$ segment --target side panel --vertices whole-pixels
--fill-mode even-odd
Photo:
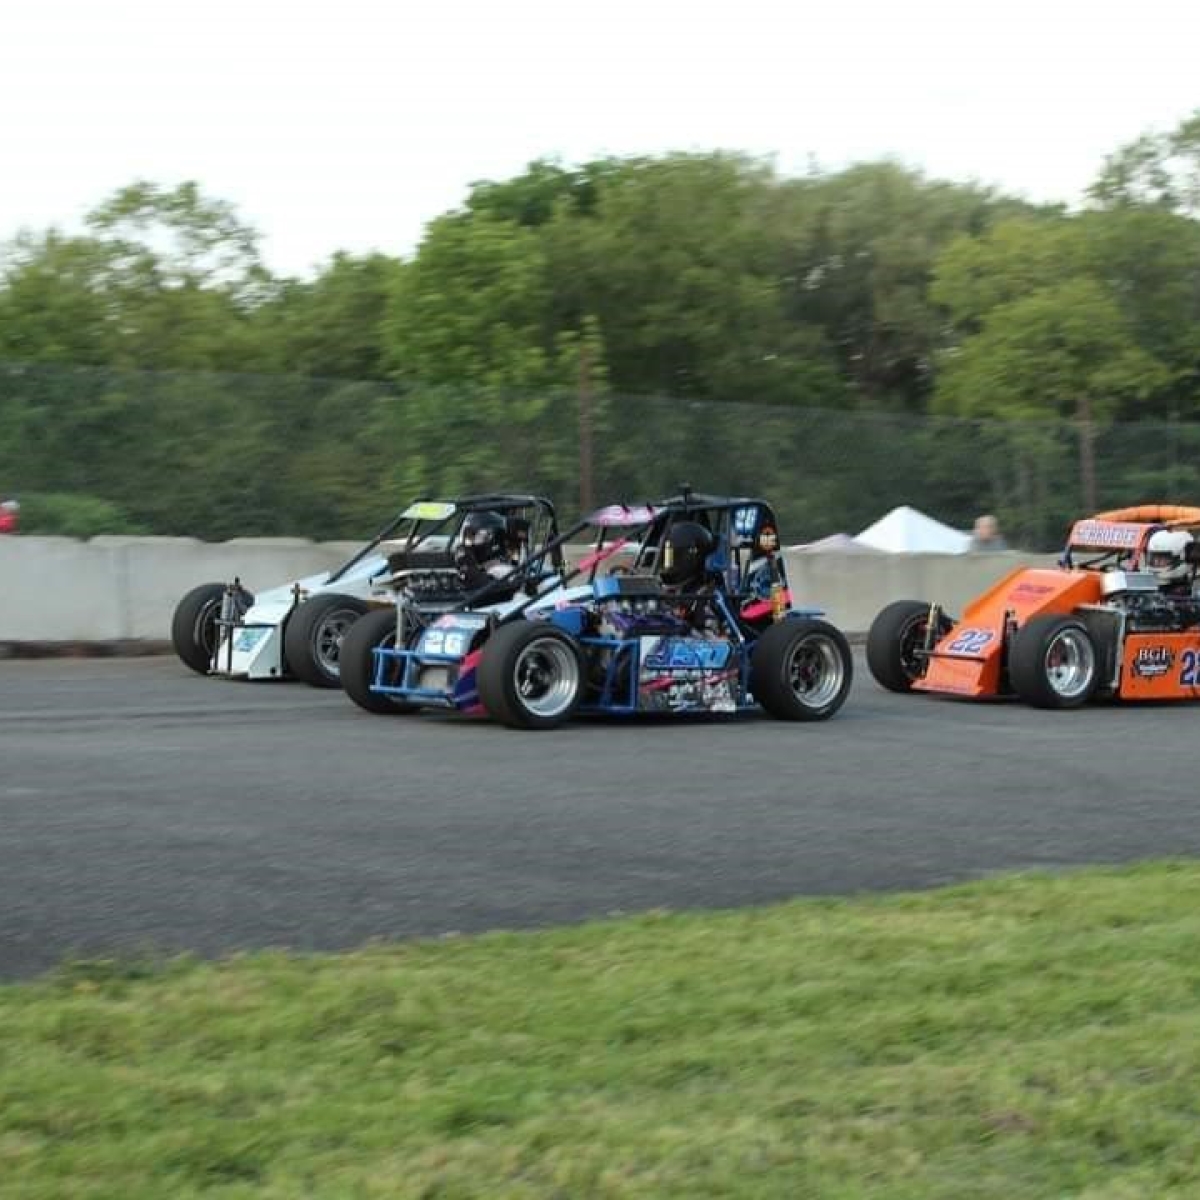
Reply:
[[[282,627],[278,625],[266,626],[245,626],[233,630],[233,650],[230,656],[227,645],[218,659],[218,673],[225,673],[226,664],[232,664],[228,674],[235,676],[243,675],[249,679],[279,678],[283,676],[282,649]]]
[[[649,712],[734,712],[738,706],[738,681],[741,658],[738,646],[728,640],[663,636],[644,636],[639,639],[638,709]]]
[[[252,679],[283,678],[282,647],[282,625],[292,608],[290,597],[271,603],[256,603],[243,618],[243,624],[235,627],[222,640],[213,674]]]
[[[924,676],[913,685],[915,690],[979,697],[1000,694],[1003,681],[1004,659],[1004,626],[1007,613],[1012,615],[1020,627],[1033,617],[1053,613],[1069,613],[1078,605],[1101,600],[1101,575],[1093,572],[1032,568],[1020,568],[1008,574],[966,607],[960,621],[936,645]]]
[[[1117,694],[1122,700],[1200,699],[1200,630],[1190,630],[1185,632],[1143,632],[1128,634],[1123,648],[1120,683]]]

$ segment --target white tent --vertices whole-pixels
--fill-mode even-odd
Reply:
[[[964,553],[968,551],[971,539],[970,535],[946,525],[909,506],[898,506],[857,535],[857,541],[880,550],[896,553]]]
[[[787,547],[789,550],[804,552],[831,552],[855,554],[872,554],[880,552],[877,547],[865,544],[858,539],[843,532],[838,532],[812,542]]]

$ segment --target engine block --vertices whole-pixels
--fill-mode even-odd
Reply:
[[[1131,631],[1181,631],[1200,626],[1200,598],[1188,595],[1176,597],[1160,593],[1130,592],[1109,597],[1109,604],[1125,613],[1126,628]]]

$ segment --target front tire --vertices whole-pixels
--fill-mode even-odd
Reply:
[[[180,660],[192,670],[200,674],[207,674],[212,664],[217,645],[218,633],[217,621],[226,587],[224,583],[207,583],[192,589],[184,595],[177,605],[172,618],[171,637],[173,647]]]
[[[369,612],[354,623],[342,641],[340,657],[340,683],[347,695],[360,707],[369,712],[386,715],[398,715],[415,711],[415,707],[398,698],[370,691],[374,678],[374,648],[379,647],[395,647],[397,639],[397,613],[393,607]]]
[[[754,698],[772,716],[782,720],[811,721],[827,719],[839,710],[849,693],[853,671],[851,651],[844,634],[823,620],[791,618],[773,625],[757,640],[752,651],[750,682]]]
[[[1085,625],[1078,618],[1050,615],[1032,619],[1017,632],[1012,644],[1009,657],[1009,676],[1014,690],[1020,699],[1036,707],[1050,709],[1076,708],[1086,703],[1095,691],[1099,680],[1098,657],[1095,644]]]
[[[913,684],[924,675],[927,663],[916,652],[926,644],[931,606],[925,602],[903,600],[890,603],[876,616],[869,629],[866,646],[866,656],[869,670],[878,683],[888,690],[899,693],[911,692]],[[942,613],[939,619],[934,641],[940,640],[952,627],[952,621]]]
[[[335,688],[340,686],[340,658],[342,641],[352,627],[369,609],[363,600],[347,595],[330,593],[317,595],[300,603],[289,616],[284,637],[284,660],[293,675],[314,687]]]
[[[548,623],[517,620],[499,627],[484,644],[477,670],[478,689],[481,703],[492,716],[511,728],[546,729],[555,727],[572,717],[582,700],[585,682],[584,664],[579,646],[567,633]]]

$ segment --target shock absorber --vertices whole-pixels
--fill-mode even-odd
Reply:
[[[217,621],[218,630],[224,634],[227,656],[227,670],[232,673],[233,629],[238,626],[249,607],[248,594],[241,584],[239,577],[235,577],[232,583],[226,585],[222,598],[221,605]],[[222,638],[218,636],[217,645],[214,649],[214,665]]]

